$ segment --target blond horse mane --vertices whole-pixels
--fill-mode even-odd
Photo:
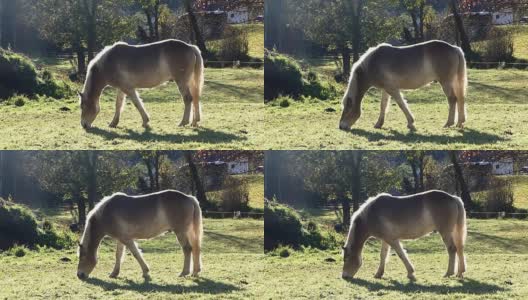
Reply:
[[[119,192],[118,192],[109,196],[105,196],[102,200],[97,203],[92,210],[88,213],[86,218],[86,222],[83,234],[80,241],[80,243],[82,246],[85,242],[90,240],[90,234],[91,230],[90,230],[92,222],[93,219],[101,214],[104,209],[104,207],[111,198],[118,195],[126,195],[126,194]]]
[[[355,221],[358,217],[362,216],[368,212],[368,209],[371,203],[381,196],[391,196],[390,194],[386,193],[382,193],[375,196],[371,197],[370,197],[355,211],[351,217],[349,230],[345,244],[345,248],[350,249],[353,241],[353,237],[355,228]]]

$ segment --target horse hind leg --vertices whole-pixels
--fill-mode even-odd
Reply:
[[[456,251],[458,259],[458,268],[456,277],[463,278],[463,274],[466,270],[466,261],[464,253],[464,238],[462,237],[462,233],[456,231],[454,239],[454,242],[456,247]]]
[[[384,123],[385,118],[389,108],[390,100],[390,96],[387,92],[383,90],[382,93],[381,103],[379,119],[374,127],[378,129],[381,129]]]
[[[384,241],[382,241],[382,245],[380,253],[380,262],[379,267],[374,277],[379,279],[383,276],[386,264],[388,261],[390,250],[390,245]]]
[[[442,84],[442,87],[445,94],[447,98],[449,106],[449,112],[448,119],[445,125],[443,126],[446,128],[453,126],[455,122],[456,113],[457,101],[457,97],[455,93],[455,91],[452,85],[450,84]]]
[[[192,116],[192,110],[191,112],[192,104],[192,96],[189,87],[185,84],[178,83],[178,87],[183,99],[184,105],[184,112],[182,120],[179,125],[180,126],[185,126],[189,124]]]
[[[184,262],[183,269],[179,276],[181,277],[188,276],[191,272],[191,260],[192,246],[189,239],[187,235],[183,233],[177,233],[177,238],[182,248],[182,249],[184,256]]]
[[[199,239],[195,234],[191,233],[192,236],[191,241],[192,245],[193,271],[192,275],[194,276],[198,276],[202,269],[201,252],[201,243]]]
[[[449,257],[448,267],[447,271],[444,276],[445,277],[449,277],[453,275],[454,275],[455,268],[456,258],[457,247],[456,246],[453,238],[452,233],[443,233],[442,235],[442,239],[446,247]]]

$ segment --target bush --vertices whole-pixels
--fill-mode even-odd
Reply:
[[[26,207],[21,205],[11,203],[4,200],[0,199],[0,249],[8,249],[16,245],[21,245],[29,247],[34,247],[38,245],[50,247],[57,249],[69,248],[75,244],[75,236],[71,233],[62,232],[53,228],[53,226],[47,225],[45,229],[39,228],[36,218],[32,211]]]
[[[495,177],[490,181],[489,188],[486,194],[485,210],[491,212],[514,212],[514,196],[512,180],[507,178]]]
[[[290,102],[288,98],[283,98],[279,103],[280,107],[286,108],[290,106]]]
[[[220,42],[218,54],[217,53],[219,60],[234,61],[244,61],[249,60],[249,47],[248,34],[246,30],[245,30],[230,26],[225,29],[223,38]]]
[[[265,57],[264,61],[265,71],[265,89],[264,93],[265,101],[270,101],[282,95],[291,97],[297,99],[303,96],[316,98],[324,100],[337,96],[337,90],[334,85],[326,81],[321,80],[316,72],[310,71],[304,74],[299,63],[294,59],[285,55],[276,52],[265,50]]]
[[[310,221],[306,226],[302,223],[300,214],[291,207],[272,201],[266,201],[264,213],[265,221],[265,236],[264,247],[266,252],[276,248],[280,245],[292,247],[297,250],[302,246],[307,247],[311,247],[319,249],[331,249],[336,248],[339,244],[338,234],[322,231],[316,223]]]
[[[221,194],[221,200],[222,198],[221,206],[224,211],[249,211],[249,192],[248,183],[241,179],[232,176],[228,176],[224,181],[223,190]]]
[[[49,71],[45,71],[39,72],[31,60],[27,57],[21,54],[13,52],[8,50],[0,49],[0,75],[0,99],[6,99],[16,94],[22,94],[28,96],[43,95],[52,97],[57,99],[73,95],[73,90],[69,85],[62,81],[54,79],[52,75]]]
[[[482,57],[485,61],[496,62],[508,62],[514,60],[513,54],[514,50],[514,45],[513,36],[511,32],[507,30],[498,27],[494,27],[487,33],[486,40],[478,44],[475,51],[479,52]]]

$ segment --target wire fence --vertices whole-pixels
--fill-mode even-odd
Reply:
[[[487,219],[524,219],[528,218],[528,213],[522,212],[513,213],[505,212],[485,212],[469,211],[467,212],[466,213],[468,218]],[[329,211],[335,211],[336,209],[335,207],[327,206],[323,207],[321,207],[320,210]]]
[[[207,218],[214,218],[223,219],[228,218],[239,219],[246,218],[259,219],[263,219],[264,217],[264,213],[253,212],[249,212],[235,211],[230,212],[208,211],[204,211],[203,210],[202,215]]]

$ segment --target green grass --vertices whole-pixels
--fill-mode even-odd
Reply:
[[[512,25],[510,26],[504,26],[507,28],[513,33],[514,45],[514,57],[518,59],[523,59],[528,60],[528,26],[524,25]]]
[[[343,260],[340,250],[328,251],[306,250],[302,252],[294,252],[289,258],[268,255],[264,275],[266,282],[273,287],[265,296],[270,299],[315,298],[346,299],[402,299],[406,298],[419,299],[525,299],[528,295],[528,287],[525,283],[528,279],[528,265],[523,263],[528,257],[528,241],[526,237],[528,222],[516,220],[479,220],[469,219],[468,224],[468,236],[466,247],[468,269],[463,280],[442,277],[447,267],[447,254],[439,235],[435,233],[414,241],[404,241],[403,243],[416,270],[417,281],[413,283],[406,278],[406,271],[400,259],[392,252],[383,280],[372,278],[378,267],[380,243],[375,240],[368,240],[363,256],[363,265],[353,281],[346,281],[341,278]],[[336,261],[326,261],[331,258]]]
[[[85,282],[76,279],[77,258],[76,250],[56,251],[49,250],[31,251],[21,258],[0,253],[0,285],[0,299],[51,298],[73,298],[78,299],[101,298],[138,299],[148,298],[159,299],[249,299],[262,295],[263,285],[261,274],[264,267],[263,240],[263,221],[248,219],[239,220],[225,219],[204,219],[203,261],[204,269],[199,278],[179,278],[178,275],[183,265],[183,255],[172,232],[151,240],[138,242],[150,267],[152,280],[146,283],[142,278],[141,270],[134,258],[128,253],[122,267],[120,278],[111,280],[108,276],[114,265],[114,241],[105,239],[99,253],[99,262],[90,279]],[[71,261],[61,261],[67,258]]]
[[[528,103],[525,98],[528,93],[528,71],[514,70],[470,70],[467,102],[468,118],[464,131],[454,128],[446,129],[442,128],[447,119],[448,109],[447,101],[438,83],[416,90],[403,92],[416,119],[417,132],[411,132],[407,129],[404,115],[393,100],[383,130],[373,129],[379,115],[380,90],[371,89],[363,100],[363,115],[348,133],[337,129],[341,113],[341,98],[325,101],[317,101],[295,102],[287,108],[282,108],[273,102],[266,107],[264,130],[274,139],[268,139],[265,147],[271,149],[422,149],[522,149],[528,147],[528,128],[525,123],[528,112]],[[335,110],[327,113],[327,109]]]
[[[116,89],[106,88],[101,100],[101,111],[94,124],[94,128],[85,132],[80,125],[80,110],[77,97],[55,101],[43,100],[27,101],[23,107],[17,107],[8,101],[0,105],[1,122],[0,127],[0,149],[101,149],[259,149],[265,134],[262,124],[264,116],[263,93],[263,70],[245,68],[237,69],[205,69],[205,86],[202,98],[203,119],[199,128],[177,127],[183,115],[183,102],[175,84],[171,82],[153,89],[139,90],[151,119],[151,130],[145,130],[142,126],[140,115],[132,104],[128,101],[117,129],[108,127],[115,111],[115,101]],[[63,61],[50,61],[60,73],[60,69],[66,70],[67,64]]]
[[[248,32],[249,52],[249,56],[257,58],[263,59],[264,53],[264,24],[247,24],[245,25],[234,25],[237,27],[243,27]]]

